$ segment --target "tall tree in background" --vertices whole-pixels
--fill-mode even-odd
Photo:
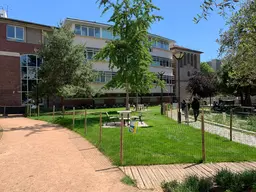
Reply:
[[[38,55],[43,59],[43,63],[41,66],[38,74],[40,79],[39,84],[39,92],[42,97],[54,97],[58,96],[62,98],[62,103],[64,97],[89,96],[94,93],[92,88],[91,88],[89,83],[93,81],[94,75],[92,69],[91,64],[87,63],[85,66],[85,58],[84,54],[85,46],[83,45],[74,45],[73,42],[74,34],[67,26],[62,26],[53,30],[53,34],[46,36],[47,41],[43,44],[41,48],[38,52]]]
[[[207,74],[215,72],[214,71],[214,70],[210,65],[209,66],[207,62],[201,62],[200,65],[200,70],[203,74]]]
[[[220,53],[225,57],[224,61],[229,68],[230,69],[227,74],[229,79],[232,79],[230,86],[237,87],[236,91],[240,91],[242,96],[243,94],[245,98],[242,104],[247,105],[251,105],[251,101],[250,97],[255,90],[256,84],[256,72],[255,68],[256,62],[256,29],[255,25],[256,21],[256,5],[255,0],[251,1],[247,0],[243,5],[240,10],[233,15],[228,22],[229,29],[221,34],[219,42],[221,46],[220,49]]]
[[[116,0],[112,2],[111,0],[101,0],[99,5],[104,7],[103,14],[110,10],[114,10],[108,22],[113,23],[113,26],[108,30],[111,30],[115,36],[119,36],[119,38],[108,42],[106,46],[94,57],[99,60],[109,58],[109,67],[112,69],[117,68],[117,73],[113,79],[105,86],[108,88],[123,88],[126,92],[126,108],[129,109],[129,93],[133,92],[140,93],[149,92],[156,78],[156,76],[149,71],[149,67],[152,62],[152,57],[149,51],[151,44],[148,38],[148,30],[153,22],[162,18],[151,13],[159,9],[153,5],[151,0]]]

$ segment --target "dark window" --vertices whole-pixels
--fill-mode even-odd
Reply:
[[[194,67],[197,68],[197,55],[195,53],[194,58]]]
[[[187,74],[188,76],[189,77],[190,77],[190,73],[189,70]]]
[[[193,66],[193,54],[191,54],[190,59],[191,66]]]
[[[184,66],[185,66],[187,61],[187,57],[186,53],[184,53],[183,62]]]

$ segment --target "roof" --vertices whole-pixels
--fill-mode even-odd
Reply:
[[[20,20],[8,18],[0,17],[0,21],[4,21],[8,22],[8,21],[20,23],[32,25],[46,28],[55,28],[55,26],[52,26],[41,24],[31,22]]]
[[[176,45],[175,45],[171,48],[169,49],[172,50],[176,49],[186,51],[198,53],[202,54],[203,52],[196,50],[191,49],[184,47]]]
[[[112,25],[110,24],[102,23],[94,21],[83,20],[72,18],[67,18],[66,17],[65,22],[68,21],[73,21],[87,24],[91,24],[99,26],[107,27],[111,27]],[[175,42],[174,40],[161,36],[154,34],[149,33],[149,35],[156,38],[160,38],[164,40],[169,41]]]

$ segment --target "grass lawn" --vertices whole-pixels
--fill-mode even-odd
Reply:
[[[124,165],[143,165],[158,164],[181,163],[196,163],[201,162],[201,131],[186,125],[180,125],[168,118],[160,115],[160,107],[151,107],[148,111],[143,113],[143,120],[151,127],[147,128],[139,128],[136,134],[129,133],[127,128],[124,129]],[[256,148],[233,142],[213,134],[206,133],[206,156],[207,162],[236,161],[256,161]],[[119,165],[120,128],[103,128],[102,142],[99,149],[112,160],[114,164]],[[99,114],[89,114],[87,118],[88,133],[85,137],[84,131],[84,119],[83,115],[76,115],[76,122],[74,130],[90,141],[92,144],[97,145],[99,136]],[[34,119],[38,119],[62,125],[62,126],[70,128],[72,127],[72,115],[63,117],[56,117],[54,121],[51,116],[41,116],[38,118],[34,117]],[[94,109],[89,112],[110,111],[114,111],[117,109]],[[106,115],[103,115],[103,122],[106,122]]]

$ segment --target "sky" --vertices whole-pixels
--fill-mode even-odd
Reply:
[[[162,16],[164,19],[159,22],[153,24],[149,32],[175,40],[178,45],[204,52],[201,56],[201,61],[208,61],[212,59],[218,58],[218,50],[219,46],[215,39],[218,39],[220,30],[225,28],[225,20],[215,12],[210,14],[207,21],[202,19],[198,24],[193,23],[193,18],[199,13],[201,12],[200,6],[203,0],[153,0],[154,4],[161,9],[155,14]],[[8,17],[10,18],[28,21],[42,24],[55,26],[67,17],[98,22],[107,23],[110,16],[110,12],[102,16],[101,13],[102,12],[95,0],[45,0],[41,1],[35,0],[0,0],[0,7],[8,8]]]

